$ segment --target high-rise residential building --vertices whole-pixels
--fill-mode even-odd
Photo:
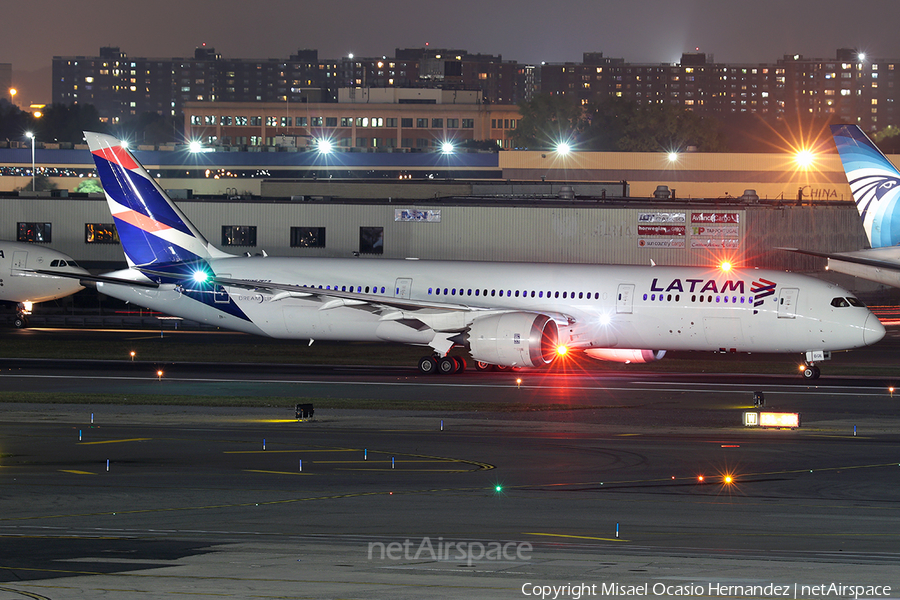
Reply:
[[[900,59],[874,59],[851,49],[839,49],[834,59],[813,59],[791,54],[771,63],[749,64],[716,63],[711,55],[685,52],[678,63],[636,64],[598,52],[585,52],[581,63],[522,64],[492,55],[472,54],[464,50],[423,48],[396,49],[393,57],[346,57],[336,60],[321,60],[316,50],[304,49],[285,59],[229,59],[204,46],[196,49],[193,58],[130,58],[117,47],[104,47],[96,57],[53,57],[53,101],[59,103],[89,103],[96,106],[102,118],[113,122],[148,112],[177,116],[184,115],[186,103],[208,102],[286,104],[339,102],[338,90],[348,90],[352,101],[358,90],[385,88],[421,88],[480,92],[483,103],[512,106],[539,93],[572,96],[583,103],[612,96],[630,99],[640,104],[672,104],[705,114],[753,113],[777,118],[798,113],[857,123],[867,131],[900,124],[894,103],[898,96],[894,70]]]

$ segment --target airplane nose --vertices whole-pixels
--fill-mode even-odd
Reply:
[[[872,345],[879,341],[885,336],[886,332],[885,328],[878,318],[874,314],[870,313],[865,321],[863,333],[863,340],[865,345]]]

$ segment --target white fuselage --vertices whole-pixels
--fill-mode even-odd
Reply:
[[[178,286],[164,285],[154,291],[110,283],[98,283],[101,292],[154,310],[226,328],[279,338],[357,341],[390,341],[428,345],[435,331],[461,331],[482,315],[512,312],[551,314],[559,325],[560,341],[571,348],[636,348],[674,350],[724,350],[742,352],[799,352],[850,349],[873,343],[882,337],[885,329],[865,307],[832,306],[832,298],[853,296],[846,291],[826,282],[793,273],[750,269],[729,271],[692,267],[617,266],[368,259],[309,259],[259,256],[209,260],[216,277],[288,284],[449,305],[445,308],[409,310],[378,307],[377,299],[366,303],[306,297],[297,294],[230,287],[215,293],[210,285],[207,303],[188,296]],[[121,278],[144,279],[134,270],[111,274]],[[428,327],[409,326],[411,320]]]
[[[34,303],[52,300],[67,296],[83,289],[77,279],[58,277],[32,272],[32,270],[58,270],[65,273],[88,274],[84,270],[76,266],[72,258],[60,252],[31,243],[0,241],[0,300],[21,303]]]

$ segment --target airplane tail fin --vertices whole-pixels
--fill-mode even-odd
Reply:
[[[83,132],[90,148],[129,266],[143,268],[202,262],[210,258],[232,257],[210,244],[166,194],[137,160],[115,137],[99,133]]]
[[[900,172],[856,125],[831,125],[831,131],[867,235],[872,248],[888,247],[900,244]]]

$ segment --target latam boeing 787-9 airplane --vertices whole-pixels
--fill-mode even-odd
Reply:
[[[819,377],[818,361],[828,358],[831,351],[857,348],[878,342],[886,331],[876,317],[848,291],[826,282],[790,272],[719,268],[340,258],[310,258],[231,255],[209,243],[118,139],[104,134],[85,133],[127,259],[128,269],[93,278],[102,293],[158,311],[226,328],[271,337],[310,340],[379,341],[420,345],[430,349],[417,365],[422,372],[458,372],[465,362],[448,354],[453,347],[465,347],[478,367],[541,367],[565,352],[581,352],[593,358],[629,362],[659,360],[667,350],[798,353],[805,358],[804,377]]]

